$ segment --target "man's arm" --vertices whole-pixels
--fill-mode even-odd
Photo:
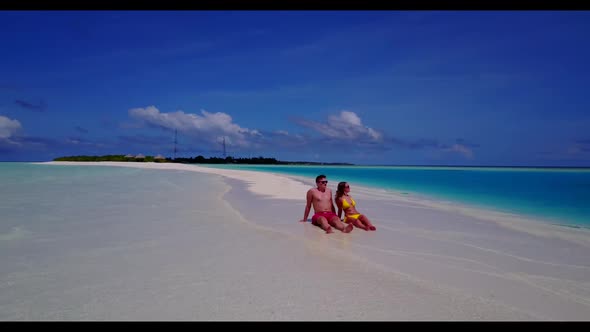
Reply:
[[[332,197],[332,193],[330,189],[330,197],[331,211],[334,213],[336,213],[335,206],[334,208],[334,203]]]
[[[306,197],[306,205],[304,213],[304,216],[302,220],[299,221],[302,222],[306,222],[310,211],[313,198],[312,189],[308,190]]]

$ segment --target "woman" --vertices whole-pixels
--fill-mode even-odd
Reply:
[[[375,232],[376,228],[364,214],[360,214],[356,209],[356,203],[353,198],[349,195],[350,189],[350,185],[346,182],[340,182],[338,185],[336,194],[335,198],[335,202],[338,207],[338,217],[340,218],[342,214],[342,211],[344,211],[345,217],[343,221],[346,223],[350,223],[355,226],[364,230],[368,231],[370,230]]]

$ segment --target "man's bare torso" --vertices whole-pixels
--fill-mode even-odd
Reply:
[[[324,192],[321,191],[316,188],[313,188],[309,190],[312,194],[312,205],[315,212],[332,211],[332,195],[331,190],[327,188]]]

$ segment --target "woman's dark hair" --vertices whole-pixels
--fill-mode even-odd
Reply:
[[[348,182],[339,182],[338,184],[336,193],[335,200],[339,198],[344,195],[344,190],[347,183]]]

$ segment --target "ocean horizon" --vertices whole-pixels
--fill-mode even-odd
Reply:
[[[526,169],[573,169],[586,170],[590,171],[590,165],[586,166],[562,166],[532,165],[468,165],[446,164],[360,164],[350,163],[344,164],[344,162],[335,161],[331,162],[326,162],[322,164],[306,165],[277,165],[280,166],[344,166],[374,167],[414,167],[437,168],[443,168],[447,167],[452,168],[503,168]],[[28,158],[20,160],[0,160],[0,163],[36,163],[53,161],[55,158],[50,160],[44,159],[30,159]],[[313,161],[278,160],[279,162],[290,163],[317,163]],[[241,164],[245,166],[276,166],[274,165]],[[235,165],[233,164],[208,164],[204,163],[199,165],[205,166],[210,165]],[[177,157],[178,159],[183,158],[192,158],[190,157]],[[253,158],[251,157],[234,157],[237,158]],[[172,159],[172,157],[164,157],[167,159]]]

